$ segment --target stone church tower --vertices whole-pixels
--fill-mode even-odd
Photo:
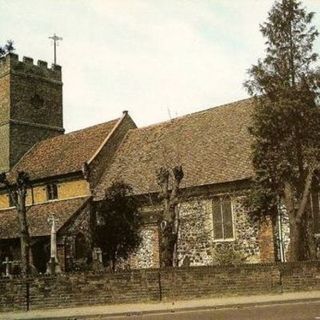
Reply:
[[[6,57],[0,58],[0,172],[7,171],[35,144],[40,141],[63,133],[62,83],[61,78],[61,67],[53,64],[52,68],[48,68],[47,63],[39,60],[35,66],[33,63],[33,59],[25,57],[20,62],[17,55],[10,53]]]

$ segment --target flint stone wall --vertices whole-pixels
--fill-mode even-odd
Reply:
[[[159,267],[159,238],[158,227],[155,225],[148,225],[141,231],[142,241],[136,253],[133,254],[129,259],[129,264],[130,268],[134,269],[155,268]]]
[[[218,263],[216,253],[216,249],[223,252],[234,250],[244,263],[274,262],[272,226],[270,225],[266,226],[269,232],[262,237],[260,232],[261,226],[259,222],[253,220],[244,208],[242,204],[244,196],[231,196],[234,228],[234,240],[215,240],[213,232],[213,198],[194,198],[179,204],[178,208],[180,217],[180,228],[178,240],[178,260],[179,266],[183,265],[186,258],[189,262],[190,266],[197,266],[214,265]],[[158,229],[156,224],[151,230],[148,224],[142,234],[143,241],[141,247],[135,255],[134,263],[130,263],[131,268],[142,268],[159,267],[159,257]],[[152,207],[147,210],[152,211]],[[158,212],[160,207],[157,207]]]
[[[182,264],[185,257],[189,258],[191,266],[210,265],[217,264],[216,249],[220,251],[233,250],[242,257],[245,262],[250,263],[260,262],[259,231],[259,224],[253,221],[243,207],[241,203],[243,199],[242,197],[231,197],[234,229],[234,240],[214,240],[213,223],[214,225],[213,212],[213,199],[196,199],[180,204],[181,228],[178,250],[180,264]]]

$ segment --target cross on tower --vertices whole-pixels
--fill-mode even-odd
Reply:
[[[63,38],[58,36],[54,33],[53,36],[50,36],[49,39],[52,39],[54,43],[54,63],[56,66],[56,46],[58,45],[58,41],[63,40]]]

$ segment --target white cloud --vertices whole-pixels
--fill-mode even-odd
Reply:
[[[263,22],[273,1],[269,0],[161,0],[32,0],[0,0],[0,44],[10,38],[15,39],[19,54],[52,61],[52,49],[47,36],[55,32],[64,38],[58,50],[58,62],[63,65],[65,122],[67,130],[78,128],[108,120],[119,116],[122,110],[127,109],[139,125],[148,124],[168,119],[168,107],[173,115],[180,115],[241,98],[246,96],[242,84],[246,76],[246,71],[263,53],[263,40],[259,32],[259,23]],[[319,11],[320,0],[309,0],[304,2],[314,11]]]

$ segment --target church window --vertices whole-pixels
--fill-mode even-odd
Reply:
[[[232,203],[230,198],[218,198],[213,200],[213,230],[214,240],[234,240],[234,227],[232,207]]]
[[[53,200],[58,198],[58,189],[56,184],[48,184],[46,188],[47,188],[47,199],[49,200]]]

